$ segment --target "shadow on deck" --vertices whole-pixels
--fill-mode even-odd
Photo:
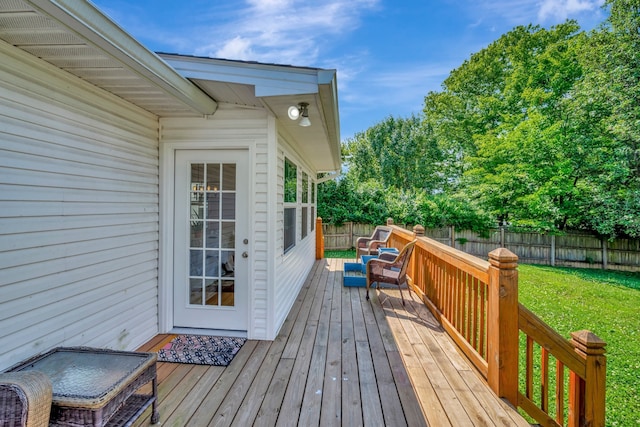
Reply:
[[[366,301],[364,288],[342,287],[342,259],[325,259],[316,262],[277,338],[273,341],[248,341],[227,368],[163,363],[158,363],[160,424],[164,426],[295,426],[367,425],[372,426],[530,426],[517,412],[493,393],[462,355],[425,306],[413,296],[403,308],[398,290],[384,289],[372,293],[371,301]],[[152,351],[167,338],[159,335],[139,350]],[[150,425],[148,414],[135,425]]]

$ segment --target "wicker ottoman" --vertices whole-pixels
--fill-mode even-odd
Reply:
[[[23,427],[48,427],[52,401],[52,386],[48,377],[40,372],[14,372],[10,373],[0,373],[0,426]]]
[[[156,406],[157,389],[156,372],[157,355],[153,353],[126,352],[82,347],[57,348],[45,354],[35,357],[12,368],[13,372],[43,372],[51,381],[53,392],[50,419],[50,426],[96,427],[113,426],[129,426],[152,404],[152,423],[157,423],[158,417]],[[141,393],[139,389],[150,383],[147,393]]]

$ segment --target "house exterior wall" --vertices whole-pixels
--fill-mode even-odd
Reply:
[[[82,345],[120,349],[135,349],[158,332],[158,180],[158,122],[155,116],[7,44],[0,41],[0,369],[56,346]]]
[[[315,233],[309,232],[306,237],[302,239],[301,228],[301,172],[307,173],[311,182],[316,173],[310,171],[303,160],[287,142],[284,138],[279,138],[277,162],[277,183],[276,188],[277,194],[276,228],[276,252],[275,256],[276,270],[276,277],[274,281],[274,296],[275,300],[274,315],[275,333],[280,329],[297,297],[301,288],[315,261]],[[285,157],[296,164],[298,172],[297,188],[298,192],[296,214],[296,245],[286,253],[284,253],[284,169]],[[309,213],[308,223],[316,218],[311,218]]]
[[[291,308],[315,260],[315,234],[310,232],[303,240],[298,225],[295,247],[284,255],[283,227],[284,205],[284,156],[294,161],[300,170],[306,172],[310,178],[315,176],[290,146],[281,138],[277,138],[277,127],[274,117],[264,110],[236,108],[222,105],[213,117],[205,118],[173,118],[160,120],[161,176],[165,178],[161,186],[162,237],[161,241],[162,261],[160,285],[161,314],[161,331],[168,332],[173,326],[172,313],[172,254],[163,248],[173,248],[173,203],[172,175],[175,149],[248,149],[251,158],[249,206],[250,226],[249,234],[253,240],[250,244],[249,299],[249,338],[271,340],[275,338]],[[296,212],[300,223],[301,208]]]
[[[264,110],[244,109],[221,105],[215,115],[209,118],[179,119],[161,119],[161,136],[162,176],[167,177],[167,181],[163,183],[163,225],[162,248],[173,248],[172,235],[173,220],[172,213],[172,184],[169,177],[173,176],[173,157],[176,149],[246,149],[249,153],[251,167],[249,185],[249,251],[249,324],[248,337],[252,339],[272,339],[272,326],[269,322],[270,311],[268,290],[273,264],[270,260],[271,229],[270,224],[271,202],[269,184],[269,162],[270,144],[275,145],[269,135],[270,124],[271,120]],[[163,250],[164,267],[161,274],[161,297],[166,317],[160,321],[166,331],[174,325],[171,317],[172,307],[172,254]]]

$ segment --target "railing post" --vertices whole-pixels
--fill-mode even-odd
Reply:
[[[518,374],[519,330],[518,321],[519,317],[518,300],[518,278],[517,265],[518,257],[506,248],[499,248],[489,253],[490,268],[489,273],[488,308],[487,330],[488,334],[487,353],[488,372],[487,379],[489,385],[498,396],[506,398],[512,405],[517,406],[518,384]]]
[[[324,236],[322,226],[322,218],[317,216],[316,221],[316,260],[324,259]]]
[[[394,225],[394,221],[393,218],[387,218],[386,223],[387,227],[388,226]]]
[[[410,286],[415,286],[416,280],[417,275],[419,270],[417,264],[417,259],[416,252],[414,249],[414,254],[409,261],[410,262],[407,275],[408,275],[410,280],[408,282]],[[421,225],[417,224],[413,227],[414,237],[416,238],[420,237],[424,237],[425,233],[425,228]]]
[[[583,330],[571,333],[571,342],[575,349],[576,353],[585,359],[585,380],[572,372],[570,376],[569,419],[569,426],[580,426],[601,427],[605,425],[605,400],[606,378],[606,362],[605,349],[606,343],[590,331]]]

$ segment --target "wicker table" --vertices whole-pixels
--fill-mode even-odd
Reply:
[[[50,426],[89,426],[93,427],[114,426],[129,426],[152,404],[152,424],[158,423],[159,417],[156,406],[157,394],[156,363],[157,355],[153,353],[126,352],[82,347],[71,348],[58,348],[13,367],[10,371],[26,371],[31,370],[43,372],[50,378],[53,388],[52,404]],[[140,393],[138,389],[151,382],[151,391],[147,394]]]

